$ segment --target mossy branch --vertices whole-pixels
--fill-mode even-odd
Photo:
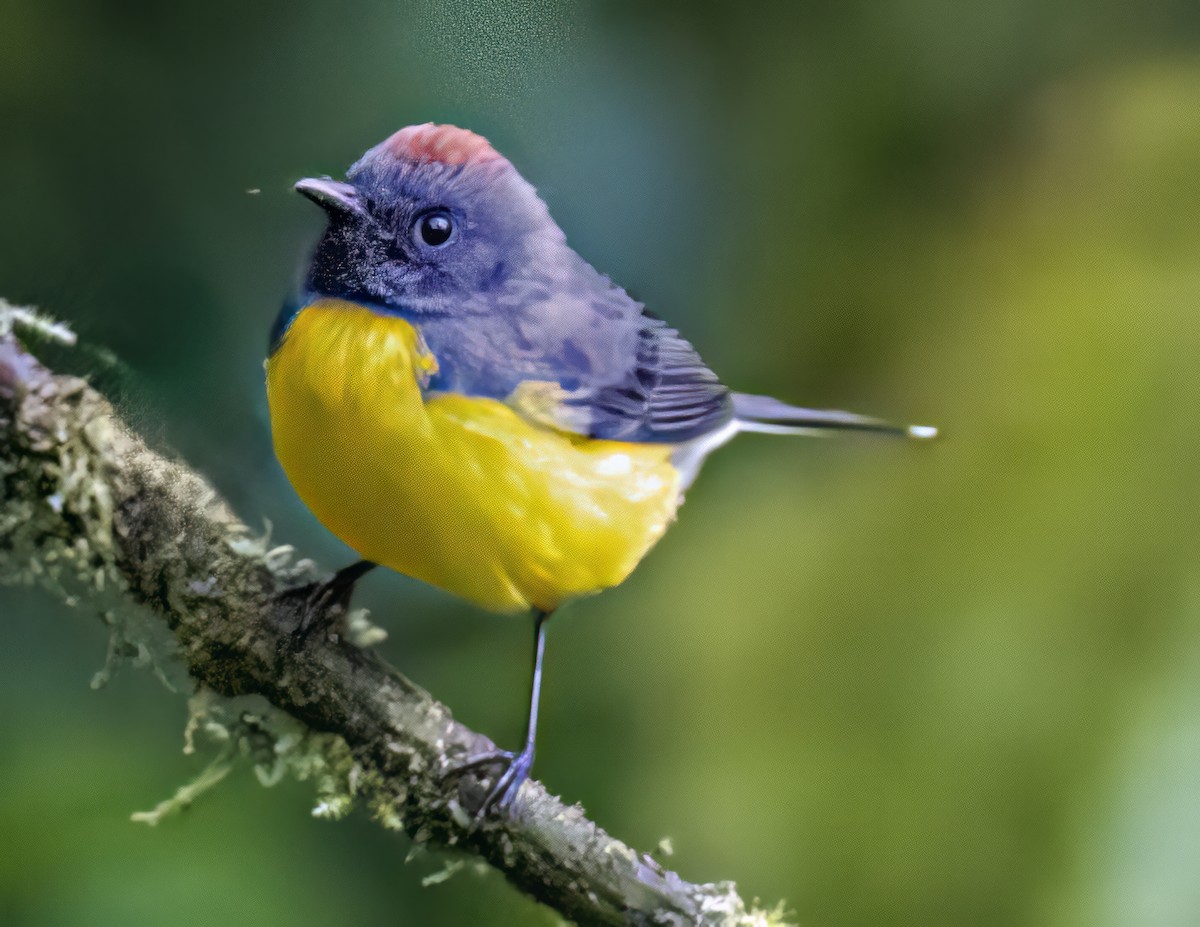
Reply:
[[[95,607],[112,630],[109,664],[127,655],[150,665],[172,686],[193,691],[187,743],[196,728],[227,742],[201,781],[138,819],[152,823],[223,775],[237,748],[250,756],[265,783],[289,771],[316,780],[322,797],[316,812],[336,818],[356,800],[368,806],[382,825],[404,830],[421,844],[451,847],[486,860],[521,890],[581,925],[768,925],[780,922],[781,913],[750,910],[730,883],[694,885],[605,833],[578,808],[564,805],[536,782],[527,782],[510,817],[473,821],[485,785],[469,775],[448,784],[440,775],[456,758],[493,747],[489,740],[454,721],[448,710],[362,645],[371,633],[313,635],[298,649],[291,641],[303,597],[290,592],[307,576],[309,564],[293,562],[290,547],[268,550],[194,470],[149,448],[85,380],[51,372],[18,339],[74,344],[74,337],[59,324],[0,302],[0,582],[39,583],[69,601]]]

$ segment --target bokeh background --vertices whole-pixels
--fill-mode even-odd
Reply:
[[[485,133],[540,190],[577,250],[689,335],[712,366],[740,389],[941,426],[945,439],[927,447],[888,441],[743,438],[711,460],[672,531],[624,587],[573,607],[552,625],[537,776],[619,836],[646,850],[669,837],[674,867],[691,880],[736,879],[747,897],[786,901],[803,925],[1194,925],[1200,923],[1200,571],[1197,524],[1200,446],[1200,10],[1194,2],[1136,4],[1103,0],[736,2],[111,2],[0,0],[0,296],[49,309],[129,368],[93,371],[146,433],[206,473],[244,516],[333,569],[351,557],[297,501],[271,454],[260,367],[268,326],[322,220],[289,186],[299,176],[339,172],[396,127],[432,118]],[[2,589],[0,603],[0,923],[7,925],[551,925],[556,919],[490,875],[469,871],[422,889],[445,858],[406,860],[407,842],[358,816],[337,825],[313,820],[308,785],[259,788],[248,767],[156,830],[129,823],[206,764],[180,752],[185,705],[145,672],[125,671],[99,693],[88,686],[106,651],[101,623],[38,592]],[[468,722],[507,744],[519,739],[527,681],[527,624],[492,618],[400,576],[373,576],[359,596],[391,634],[382,651]]]

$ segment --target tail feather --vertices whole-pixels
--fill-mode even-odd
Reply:
[[[734,415],[741,431],[781,434],[816,434],[830,430],[846,430],[863,431],[925,439],[935,437],[938,429],[928,426],[897,426],[880,419],[834,410],[816,410],[793,406],[771,397],[739,393],[733,393]]]

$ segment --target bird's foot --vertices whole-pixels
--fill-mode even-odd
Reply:
[[[293,649],[298,650],[303,648],[313,633],[319,630],[328,630],[349,611],[350,600],[358,579],[376,565],[368,561],[360,561],[335,573],[323,581],[307,584],[287,591],[284,595],[302,600],[298,607],[299,618],[289,637]]]
[[[511,809],[523,783],[529,778],[534,759],[534,750],[532,744],[528,744],[521,752],[515,754],[505,750],[495,750],[470,756],[463,761],[449,768],[442,776],[443,781],[459,778],[464,774],[491,767],[504,769],[490,786],[483,800],[475,812],[475,820],[480,821],[493,807],[502,815]]]
[[[291,635],[291,643],[295,649],[302,649],[313,634],[319,630],[329,631],[347,611],[349,603],[349,588],[344,590],[336,586],[336,576],[314,585],[301,607],[299,622]]]

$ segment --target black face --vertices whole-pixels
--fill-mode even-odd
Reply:
[[[313,255],[308,277],[308,287],[321,295],[397,308],[411,287],[412,275],[405,255],[399,253],[372,216],[368,214],[331,214],[329,224]]]
[[[317,294],[371,304],[406,312],[443,314],[481,311],[488,301],[480,298],[501,284],[518,262],[508,256],[520,254],[535,225],[522,217],[521,204],[508,202],[511,188],[493,173],[468,178],[439,164],[374,166],[359,164],[351,172],[352,183],[323,180],[303,180],[296,189],[326,210],[330,222],[314,253],[307,278],[308,288]]]

